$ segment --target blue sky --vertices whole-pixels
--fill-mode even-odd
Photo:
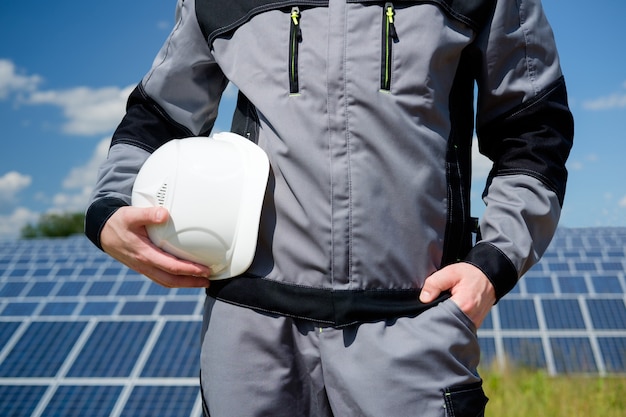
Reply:
[[[0,238],[15,237],[26,222],[34,223],[42,213],[83,211],[95,180],[97,168],[105,156],[111,134],[122,116],[127,95],[149,68],[153,58],[168,34],[174,19],[174,0],[108,0],[104,2],[80,2],[36,0],[28,2],[0,2],[0,163]],[[626,2],[619,0],[596,0],[593,4],[580,0],[544,0],[544,7],[555,32],[576,124],[575,145],[568,163],[570,178],[561,225],[569,227],[626,226],[626,34]],[[487,169],[483,159],[476,158],[473,206],[477,215],[482,212],[479,198]],[[232,89],[226,96],[223,110],[216,126],[218,130],[227,130],[234,97]]]

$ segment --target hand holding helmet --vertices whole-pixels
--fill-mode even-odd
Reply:
[[[132,205],[138,207],[164,207],[169,211],[170,217],[164,224],[153,224],[146,226],[150,240],[157,246],[179,258],[206,265],[212,270],[211,279],[221,279],[239,275],[245,271],[251,263],[256,249],[259,221],[269,170],[269,162],[264,152],[249,140],[233,133],[218,133],[211,138],[195,137],[170,141],[155,151],[146,161],[137,176],[132,193]]]

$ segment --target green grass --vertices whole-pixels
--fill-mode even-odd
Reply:
[[[480,370],[484,381],[484,390],[489,399],[486,413],[486,417],[541,417],[545,416],[556,417],[596,417],[626,417],[626,376],[588,376],[582,375],[550,376],[544,371],[509,367],[504,370],[494,367]]]

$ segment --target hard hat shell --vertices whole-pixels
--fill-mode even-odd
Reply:
[[[250,266],[256,250],[260,215],[269,173],[269,161],[264,151],[248,139],[230,132],[222,132],[209,137],[194,137],[172,140],[159,147],[145,162],[137,175],[132,192],[132,206],[151,207],[161,206],[168,209],[170,216],[165,224],[147,226],[148,235],[155,245],[178,257],[208,266],[212,271],[211,279],[222,279],[240,275]]]

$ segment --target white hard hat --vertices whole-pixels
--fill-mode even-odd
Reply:
[[[210,267],[212,271],[211,279],[221,279],[239,275],[250,266],[256,249],[260,215],[269,173],[269,162],[265,151],[247,139],[231,132],[214,134],[211,138],[196,137],[172,140],[160,147],[147,159],[137,175],[132,192],[132,206],[151,207],[161,206],[168,209],[170,217],[165,224],[147,226],[148,234],[153,243],[164,250],[182,259],[190,260]]]

